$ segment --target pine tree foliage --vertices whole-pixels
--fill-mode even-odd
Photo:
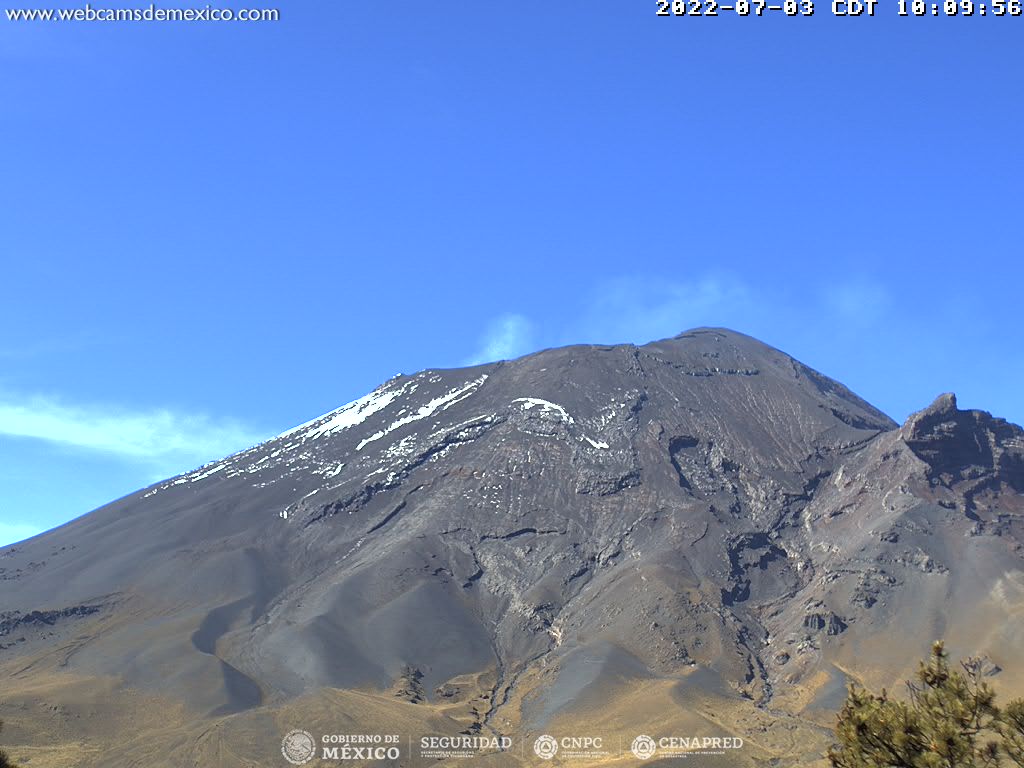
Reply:
[[[1002,746],[1010,765],[1024,768],[1024,700],[1014,700],[1002,712],[995,726],[1002,739]]]
[[[906,700],[895,700],[883,689],[879,696],[855,685],[850,688],[847,700],[839,716],[836,731],[837,742],[827,756],[833,768],[1002,768],[1006,766],[1024,767],[1024,700],[1013,700],[1003,711],[996,705],[994,689],[986,682],[981,660],[969,659],[961,662],[959,669],[951,668],[943,644],[939,642],[933,646],[929,660],[920,664],[915,681],[907,683],[909,696]]]

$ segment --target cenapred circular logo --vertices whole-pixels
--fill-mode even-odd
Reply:
[[[282,741],[282,754],[287,761],[294,765],[302,765],[310,761],[316,755],[316,741],[310,733],[300,729],[296,729],[287,733]]]
[[[646,760],[654,756],[657,748],[656,743],[650,736],[644,735],[640,735],[635,738],[631,745],[631,751],[639,760]]]
[[[558,751],[558,743],[556,739],[549,735],[542,735],[534,741],[533,749],[536,755],[542,759],[549,760],[555,757]]]

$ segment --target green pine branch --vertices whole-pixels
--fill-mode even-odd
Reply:
[[[857,685],[851,685],[846,702],[838,717],[835,734],[838,742],[827,752],[832,768],[1002,768],[1010,766],[1024,767],[1024,700],[1011,701],[1003,710],[996,705],[994,689],[985,681],[982,661],[972,658],[961,662],[958,669],[950,667],[943,642],[936,642],[927,661],[920,663],[915,681],[907,683],[909,697],[904,701],[892,700],[885,690],[876,695]]]

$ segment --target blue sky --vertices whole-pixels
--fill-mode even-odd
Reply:
[[[1019,387],[1024,368],[1020,337],[1024,63],[1019,44],[1024,18],[898,18],[895,1],[880,4],[874,18],[835,18],[821,2],[815,17],[656,18],[655,3],[318,3],[290,0],[276,24],[0,24],[0,543],[47,529],[139,487],[239,449],[356,398],[396,372],[462,364],[572,342],[644,342],[699,325],[726,325],[766,340],[851,387],[898,420],[950,389],[967,405],[1024,423]]]

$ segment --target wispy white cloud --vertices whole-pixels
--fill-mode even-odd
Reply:
[[[705,275],[689,280],[670,280],[632,277],[599,281],[590,291],[567,297],[567,309],[576,310],[574,318],[555,331],[548,331],[539,339],[534,324],[522,314],[505,314],[488,325],[481,338],[479,350],[464,362],[468,365],[517,357],[547,345],[586,343],[644,343],[672,336],[694,327],[721,325],[742,330],[747,327],[754,313],[752,292],[742,280]]]
[[[0,547],[30,538],[42,532],[42,529],[31,525],[16,523],[10,523],[0,522]]]
[[[860,326],[871,325],[881,320],[887,313],[892,305],[893,299],[890,290],[882,284],[862,279],[852,279],[847,281],[831,284],[824,289],[824,306],[845,323]]]
[[[612,280],[600,284],[589,306],[582,315],[580,329],[569,329],[576,337],[572,341],[588,340],[605,343],[642,343],[672,336],[693,327],[719,325],[742,325],[750,305],[749,289],[741,281],[717,277],[702,277],[691,280],[673,281],[632,278]]]
[[[39,396],[20,397],[0,392],[0,435],[43,441],[55,445],[103,453],[126,459],[150,463],[187,465],[221,457],[259,442],[262,436],[236,422],[212,419],[202,415],[183,414],[166,409],[147,411],[132,411],[106,406],[69,405],[52,398]]]
[[[482,336],[480,350],[466,361],[469,366],[481,363],[514,358],[534,350],[534,335],[532,325],[527,318],[519,314],[507,314],[498,318],[489,325]]]

